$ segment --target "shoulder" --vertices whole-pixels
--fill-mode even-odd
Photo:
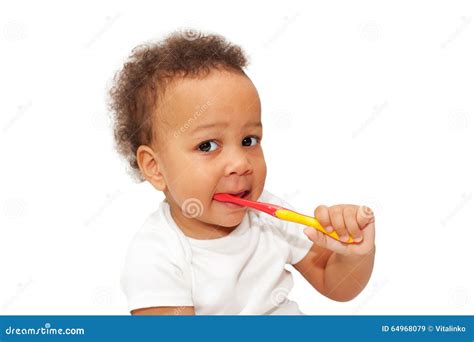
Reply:
[[[167,216],[166,208],[166,204],[162,202],[157,210],[150,214],[133,237],[128,247],[126,257],[126,264],[149,263],[157,262],[161,259],[166,259],[176,262],[184,257],[183,246],[178,232],[171,225]]]
[[[141,308],[160,307],[193,306],[191,293],[192,285],[192,278],[185,246],[174,226],[169,221],[171,217],[164,206],[160,204],[160,208],[149,216],[132,239],[128,249],[121,275],[121,287],[127,298],[130,311]]]

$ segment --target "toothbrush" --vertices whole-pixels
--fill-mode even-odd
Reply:
[[[246,200],[239,197],[224,193],[219,193],[214,195],[214,199],[221,202],[228,202],[243,206],[249,207],[266,213],[282,220],[293,222],[309,226],[336,240],[341,241],[335,230],[331,232],[327,232],[315,217],[307,216],[277,205],[255,201]],[[340,242],[351,244],[355,242],[350,235],[349,240]]]

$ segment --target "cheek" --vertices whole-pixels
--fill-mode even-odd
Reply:
[[[255,175],[256,179],[255,180],[262,183],[264,182],[266,177],[267,171],[266,163],[262,153],[262,155],[256,163],[256,166],[254,170]]]
[[[192,197],[201,200],[205,206],[206,203],[214,191],[215,187],[218,182],[219,176],[219,171],[215,165],[211,163],[206,164],[193,161],[189,161],[186,165],[182,166],[185,168],[180,175],[180,170],[176,170],[176,176],[174,184],[174,188],[179,192],[181,198],[188,198]]]
[[[261,173],[261,177],[266,179],[267,169],[266,163],[264,159],[262,159]]]
[[[254,163],[253,178],[253,186],[252,184],[253,190],[252,199],[256,201],[261,194],[262,194],[265,184],[267,169],[265,161],[263,157]]]

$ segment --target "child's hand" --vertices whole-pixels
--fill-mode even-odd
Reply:
[[[348,235],[351,235],[356,243],[348,244],[338,241],[312,228],[306,228],[303,232],[316,244],[339,254],[350,255],[363,255],[372,251],[374,247],[375,233],[375,220],[374,215],[371,209],[365,206],[347,205],[342,204],[329,207],[322,205],[316,208],[314,214],[323,227],[330,233],[333,229],[338,233],[341,241],[347,241]]]

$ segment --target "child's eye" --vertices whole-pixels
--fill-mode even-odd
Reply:
[[[249,137],[245,137],[242,141],[242,145],[245,146],[251,146],[256,145],[259,141],[258,137],[250,136]]]
[[[208,141],[201,143],[198,148],[200,151],[205,152],[211,152],[215,150],[218,146],[216,142],[212,141]]]

